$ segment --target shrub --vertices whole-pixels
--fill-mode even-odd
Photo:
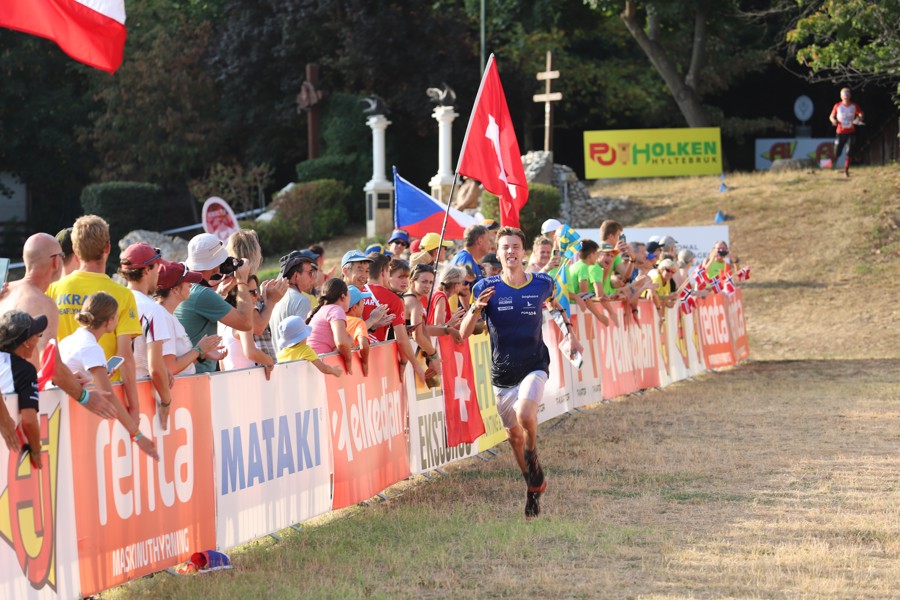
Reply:
[[[245,168],[239,163],[228,164],[216,163],[210,167],[205,179],[192,180],[189,185],[191,193],[198,202],[202,204],[210,197],[215,196],[225,199],[236,213],[243,212],[264,206],[264,190],[270,184],[274,171],[268,164],[264,163]]]
[[[81,205],[84,213],[97,215],[106,220],[110,227],[111,251],[113,258],[118,258],[118,242],[124,235],[133,230],[140,229],[158,231],[166,212],[166,199],[163,189],[155,184],[132,182],[107,182],[89,185],[82,190]]]
[[[269,206],[278,213],[269,223],[254,222],[252,227],[257,230],[263,250],[268,254],[283,253],[303,247],[318,240],[325,239],[343,232],[347,217],[345,205],[351,190],[344,184],[331,178],[316,181],[296,184],[289,190],[278,195]]]
[[[529,194],[527,202],[520,212],[520,225],[529,243],[532,239],[540,234],[540,227],[547,218],[558,218],[560,213],[561,193],[555,186],[535,183],[528,183]],[[482,194],[481,212],[485,218],[499,221],[500,217],[498,197],[486,191]]]

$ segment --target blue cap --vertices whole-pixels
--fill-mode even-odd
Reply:
[[[282,341],[282,347],[289,347],[302,342],[308,338],[312,330],[310,326],[306,324],[302,318],[295,315],[287,316],[279,325],[278,332]]]
[[[360,300],[368,298],[374,298],[373,294],[369,292],[362,292],[360,289],[353,285],[349,285],[348,290],[350,299],[349,306],[351,308],[357,304]]]
[[[389,244],[395,241],[403,241],[408,247],[410,244],[410,240],[408,232],[402,229],[394,229],[387,243]]]
[[[372,259],[367,256],[366,254],[359,250],[349,250],[343,257],[341,265],[343,267],[350,263],[355,262],[372,262]]]

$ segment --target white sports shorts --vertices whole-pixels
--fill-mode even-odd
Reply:
[[[493,387],[497,403],[497,410],[505,428],[510,429],[517,425],[516,404],[530,402],[540,405],[545,384],[549,375],[543,371],[532,371],[524,377],[518,385],[507,388]]]

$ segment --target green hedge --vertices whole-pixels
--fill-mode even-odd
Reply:
[[[334,179],[325,179],[316,181],[296,184],[293,188],[275,198],[270,207],[278,213],[270,222],[253,222],[251,227],[257,231],[264,255],[285,254],[291,250],[303,248],[312,243],[332,237],[343,232],[347,220],[346,203],[351,191],[348,186]]]
[[[520,222],[521,228],[525,234],[528,245],[540,232],[540,227],[545,220],[551,218],[559,218],[561,201],[560,191],[554,186],[529,182],[529,193],[528,200],[520,213]],[[481,212],[485,218],[500,221],[498,197],[485,191],[482,196]]]
[[[84,213],[97,215],[106,220],[110,227],[111,255],[116,260],[119,254],[118,241],[132,230],[140,229],[158,231],[166,213],[167,201],[162,187],[154,184],[134,182],[106,182],[89,185],[82,190],[80,201]]]

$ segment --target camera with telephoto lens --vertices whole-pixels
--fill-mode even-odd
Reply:
[[[244,264],[244,260],[243,259],[231,257],[230,256],[219,266],[219,273],[224,276],[228,276],[233,274],[236,270]]]
[[[727,249],[719,249],[717,252],[720,257],[724,257],[728,255],[729,254],[729,250]]]

